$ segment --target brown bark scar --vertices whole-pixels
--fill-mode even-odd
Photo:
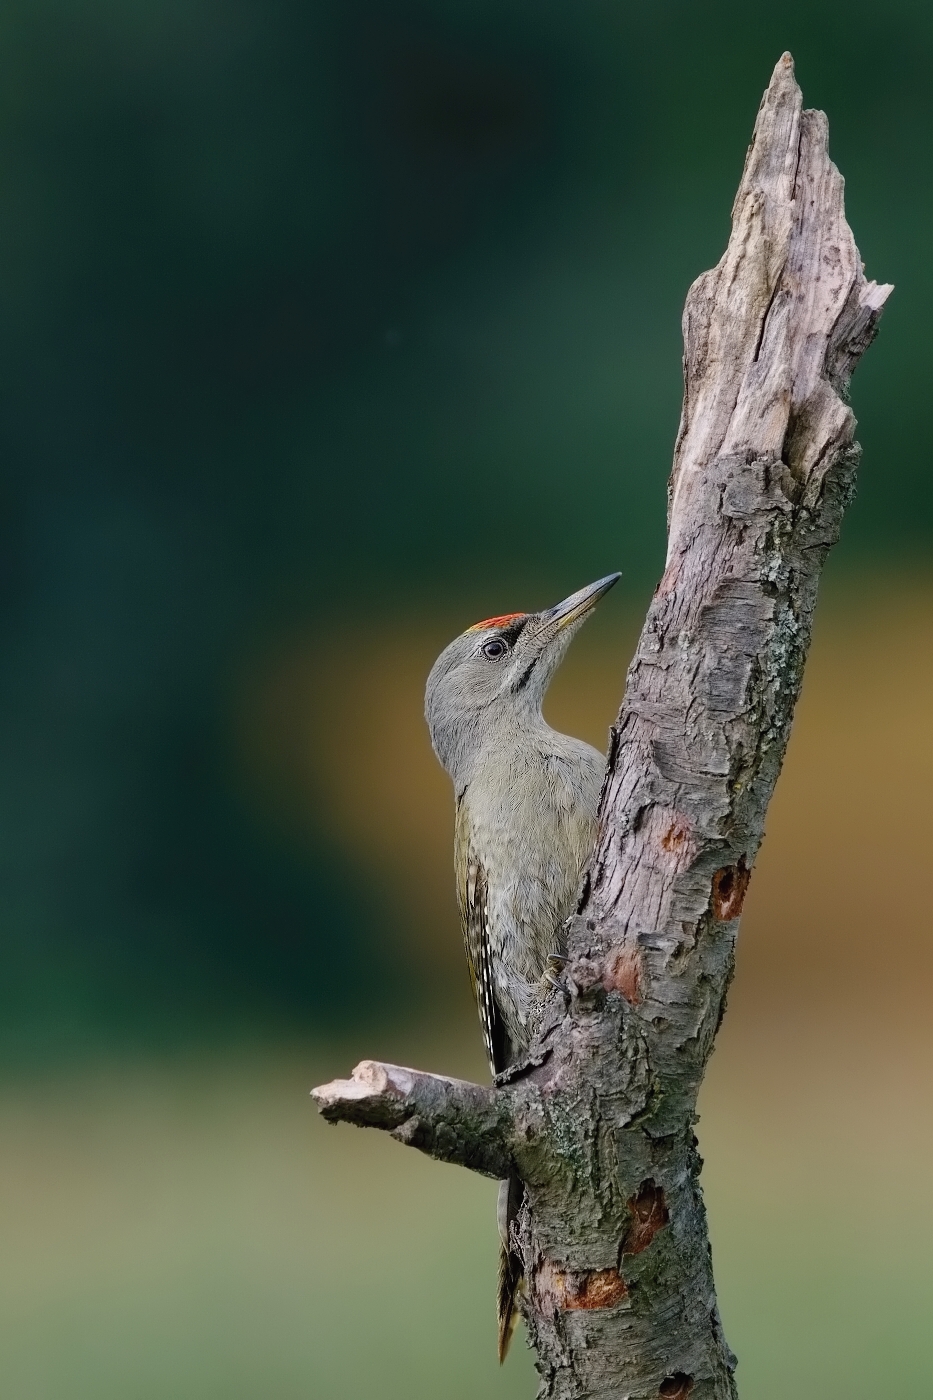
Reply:
[[[609,1308],[626,1296],[629,1290],[615,1268],[610,1268],[605,1270],[597,1271],[583,1277],[575,1291],[568,1291],[565,1306],[567,1310]]]
[[[610,1308],[628,1296],[628,1288],[615,1268],[577,1272],[561,1270],[547,1259],[541,1261],[535,1276],[535,1293],[538,1306],[543,1313],[552,1318],[560,1311],[593,1310]]]
[[[640,1005],[643,999],[641,985],[641,962],[639,952],[635,949],[623,947],[607,960],[603,977],[603,985],[607,991],[617,991],[633,1006]]]
[[[621,1248],[621,1255],[636,1255],[646,1250],[654,1237],[670,1220],[663,1189],[651,1179],[647,1179],[640,1186],[638,1191],[627,1203],[632,1218]]]
[[[686,1400],[693,1388],[694,1382],[692,1377],[682,1372],[678,1372],[662,1381],[659,1391],[659,1396],[666,1400]]]
[[[751,874],[745,863],[744,857],[740,857],[738,863],[716,870],[712,880],[712,910],[714,918],[720,922],[729,922],[738,918],[741,913]]]
[[[670,852],[679,852],[686,844],[690,836],[690,827],[686,820],[676,813],[661,839],[661,845],[664,850]]]

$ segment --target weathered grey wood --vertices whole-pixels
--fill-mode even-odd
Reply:
[[[511,1147],[515,1109],[508,1097],[484,1087],[393,1065],[365,1060],[357,1065],[350,1080],[338,1080],[312,1091],[319,1110],[326,1119],[389,1130],[396,1139],[436,1157],[469,1168],[500,1181],[511,1170]]]
[[[828,158],[826,118],[802,108],[790,56],[781,57],[764,97],[733,211],[732,233],[723,259],[690,288],[684,315],[684,402],[670,485],[668,559],[630,669],[625,698],[612,732],[598,841],[577,916],[569,924],[566,990],[549,999],[529,1062],[492,1091],[376,1065],[314,1093],[327,1117],[382,1126],[436,1156],[503,1177],[507,1165],[522,1175],[527,1197],[517,1227],[528,1283],[525,1313],[539,1372],[541,1400],[724,1399],[735,1395],[734,1362],[719,1325],[693,1127],[697,1093],[724,1007],[741,909],[798,696],[821,569],[853,491],[858,452],[845,392],[849,375],[873,337],[889,287],[867,282],[843,210],[843,180]]]

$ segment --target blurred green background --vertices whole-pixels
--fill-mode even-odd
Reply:
[[[440,646],[477,616],[546,604],[617,566],[626,580],[582,635],[553,693],[552,718],[603,746],[637,628],[663,559],[665,487],[680,401],[680,310],[690,280],[717,261],[760,94],[781,51],[791,48],[808,105],[824,107],[867,273],[898,288],[852,392],[865,451],[860,491],[829,573],[800,714],[743,923],[738,978],[704,1095],[701,1131],[721,1301],[744,1399],[933,1394],[931,929],[927,897],[933,775],[933,484],[926,422],[933,201],[933,8],[915,1],[786,4],[517,0],[8,0],[0,12],[0,628],[0,1294],[0,1373],[11,1400],[187,1400],[532,1395],[535,1383],[521,1346],[502,1373],[493,1362],[494,1187],[314,1118],[306,1090],[367,1055],[480,1077],[484,1074],[452,902],[449,795],[420,719],[423,679]]]

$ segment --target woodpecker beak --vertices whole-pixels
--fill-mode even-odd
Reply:
[[[558,632],[575,622],[581,620],[595,607],[598,602],[615,584],[621,576],[617,571],[579,590],[552,608],[540,614],[542,624],[549,628],[555,624],[554,631]]]

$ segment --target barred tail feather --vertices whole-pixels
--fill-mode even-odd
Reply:
[[[498,1355],[500,1364],[504,1362],[518,1321],[517,1302],[517,1294],[522,1282],[522,1273],[521,1266],[515,1255],[500,1246],[498,1291],[497,1300],[498,1326]]]
[[[511,1225],[521,1206],[524,1196],[523,1186],[519,1178],[513,1176],[500,1183],[497,1213],[500,1237],[500,1248],[497,1299],[498,1339],[498,1353],[500,1365],[505,1360],[518,1319],[517,1299],[523,1280],[522,1261],[511,1246]]]

